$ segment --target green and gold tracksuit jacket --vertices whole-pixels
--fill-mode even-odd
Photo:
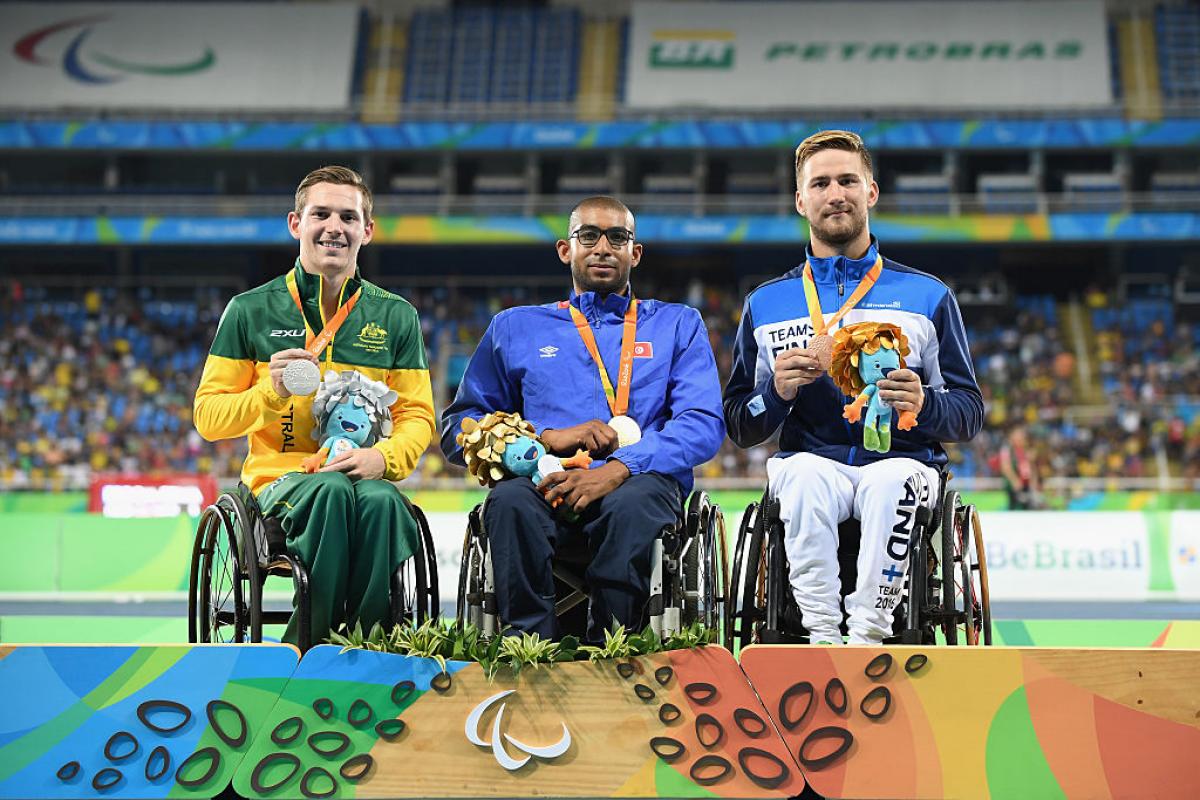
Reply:
[[[241,480],[256,493],[286,472],[301,470],[301,460],[319,448],[313,437],[312,397],[280,397],[272,387],[268,362],[275,351],[305,347],[306,330],[283,276],[234,297],[226,307],[208,355],[194,402],[194,424],[201,436],[210,441],[248,436],[249,451],[242,469]],[[339,305],[361,285],[363,293],[326,350],[319,355],[322,370],[357,370],[371,379],[384,382],[400,396],[391,407],[394,426],[391,436],[374,445],[384,456],[386,480],[401,480],[411,473],[435,432],[431,385],[418,315],[409,302],[362,279],[357,272],[343,284]],[[307,324],[317,333],[324,328],[320,277],[306,273],[297,261],[294,270]]]

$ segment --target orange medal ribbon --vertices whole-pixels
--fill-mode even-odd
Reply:
[[[305,315],[298,289],[294,271],[287,273],[286,282],[289,291],[297,307],[300,311],[307,335],[306,344],[306,350],[319,358],[320,354],[329,344],[356,304],[362,292],[361,285],[350,298],[343,303],[334,315],[326,324],[319,334],[314,334]]]
[[[882,257],[877,255],[875,263],[859,283],[848,299],[827,324],[824,319],[810,265],[806,259],[802,279],[803,287],[812,325],[817,336],[825,335],[828,328],[834,327],[872,288],[882,271]]]
[[[631,295],[628,309],[624,316],[622,340],[617,388],[615,392],[605,367],[591,328],[583,314],[573,305],[567,304],[576,327],[587,349],[597,366],[609,407],[614,417],[624,415],[628,411],[636,328],[636,315],[637,300]]]

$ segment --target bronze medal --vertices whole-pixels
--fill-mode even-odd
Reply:
[[[827,334],[816,334],[809,339],[807,349],[813,353],[817,358],[819,367],[823,371],[828,372],[831,367],[834,343],[834,338]]]

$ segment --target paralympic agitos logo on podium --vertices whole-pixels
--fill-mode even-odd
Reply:
[[[21,61],[40,66],[51,66],[59,61],[65,74],[74,81],[85,84],[108,84],[118,82],[132,75],[160,77],[179,77],[198,73],[210,69],[216,62],[216,53],[212,47],[205,45],[202,52],[185,60],[166,63],[140,60],[135,56],[114,55],[89,46],[88,41],[97,27],[112,21],[109,15],[94,16],[70,19],[34,30],[20,37],[13,47],[13,52]]]

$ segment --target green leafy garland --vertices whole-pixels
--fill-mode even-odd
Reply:
[[[663,651],[701,647],[718,641],[718,632],[697,621],[662,640],[648,625],[639,633],[630,633],[619,624],[605,632],[605,641],[602,646],[582,645],[575,636],[565,636],[558,641],[541,638],[538,634],[484,636],[475,625],[437,617],[416,625],[409,620],[387,631],[377,622],[365,636],[360,624],[331,633],[327,642],[341,647],[343,651],[357,649],[430,658],[445,672],[447,659],[479,662],[490,680],[502,666],[508,666],[516,677],[524,667],[539,668],[544,665],[587,659],[593,662],[609,659],[625,659]]]

